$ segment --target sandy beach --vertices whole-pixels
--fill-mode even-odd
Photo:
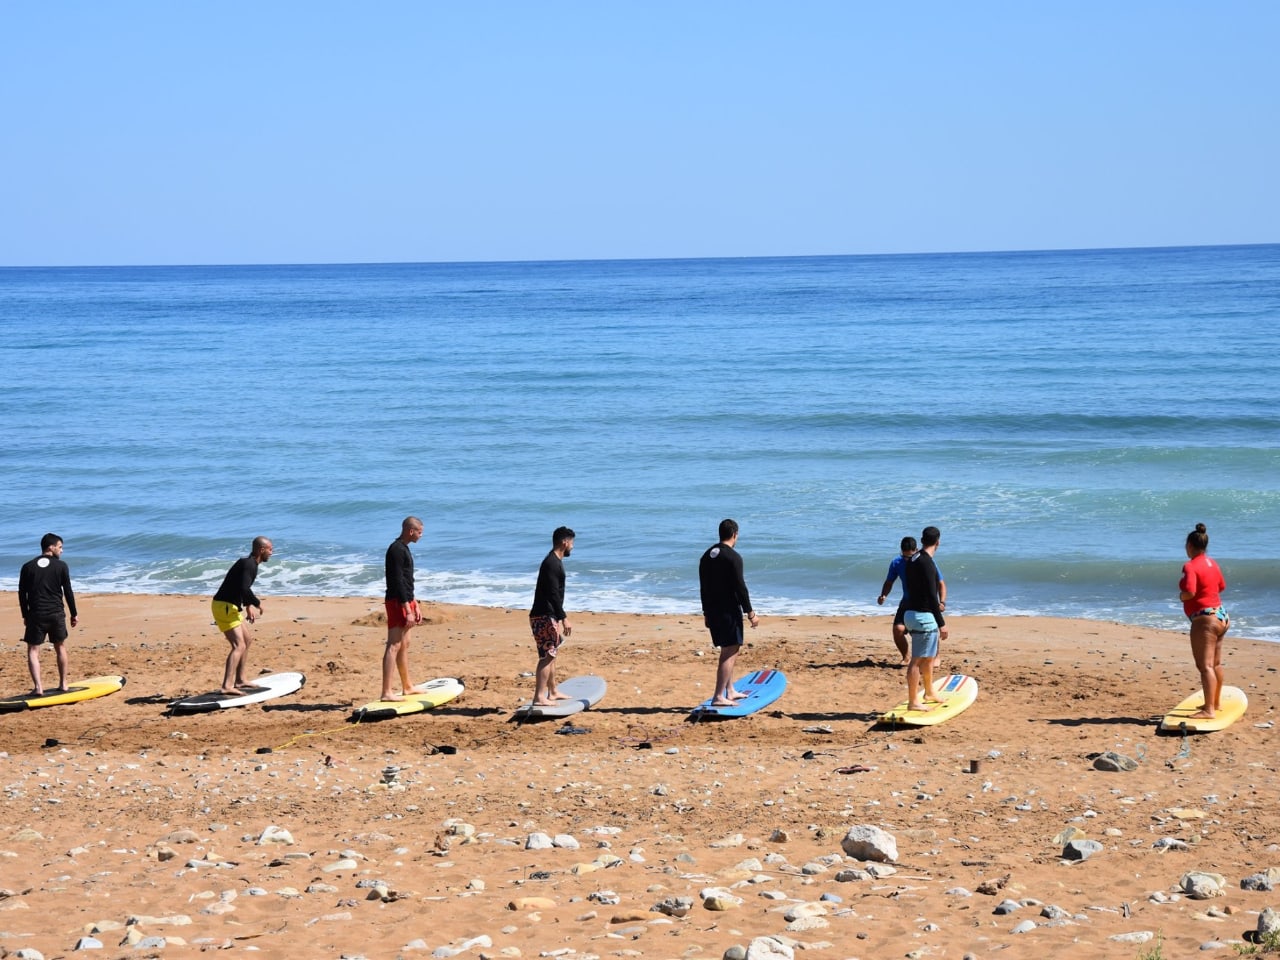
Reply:
[[[938,727],[882,729],[874,721],[905,693],[885,618],[763,617],[738,661],[739,673],[766,666],[785,671],[790,688],[774,706],[746,719],[689,724],[689,710],[710,693],[715,659],[699,617],[574,613],[575,631],[561,652],[559,676],[598,672],[610,685],[605,699],[570,722],[513,723],[513,710],[531,696],[534,656],[524,611],[431,605],[410,649],[415,678],[461,677],[466,693],[432,712],[374,723],[349,723],[352,709],[376,697],[385,626],[377,598],[266,598],[249,661],[252,673],[301,670],[308,679],[301,692],[263,705],[183,717],[165,716],[168,700],[216,687],[227,647],[211,623],[207,597],[84,595],[70,642],[73,678],[123,673],[124,691],[80,704],[0,715],[0,955],[60,956],[100,942],[103,956],[182,956],[217,948],[269,957],[694,957],[802,955],[823,958],[1230,956],[1280,894],[1242,888],[1242,880],[1280,869],[1274,710],[1280,691],[1280,646],[1227,635],[1227,679],[1250,697],[1248,715],[1225,732],[1189,737],[1157,734],[1157,718],[1198,686],[1185,635],[1088,620],[952,617],[941,669],[977,677],[980,697],[968,711]],[[0,659],[0,687],[6,696],[29,689],[15,596],[3,596],[11,621]],[[857,826],[875,826],[896,840],[896,858],[881,863],[852,857],[841,842]],[[1198,900],[1182,890],[1183,876],[1198,871],[1222,877],[1221,894]],[[1064,830],[1101,845],[1083,861],[1063,860]],[[1137,761],[1131,771],[1095,770],[1093,759],[1110,750]],[[44,651],[45,678],[57,680],[51,652]]]

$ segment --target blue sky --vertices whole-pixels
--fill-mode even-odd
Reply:
[[[0,265],[520,260],[829,254],[1253,243],[1280,241],[1280,56],[1280,3],[1268,0],[1090,2],[761,2],[706,0],[459,2],[0,2],[0,88],[4,110],[0,148]]]

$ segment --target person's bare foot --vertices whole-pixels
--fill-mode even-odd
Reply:
[[[383,702],[403,702],[405,698],[400,695],[392,693],[385,693],[380,696],[380,700]]]
[[[908,704],[908,711],[913,712],[924,713],[932,711],[935,708],[931,705],[922,704]]]
[[[727,699],[720,697],[712,699],[711,706],[721,707],[732,706],[736,704],[736,700]]]
[[[1210,720],[1215,719],[1215,712],[1203,709],[1202,709],[1190,715],[1189,719],[1205,719]]]
[[[224,687],[219,689],[218,693],[228,696],[238,696],[242,695],[242,691],[237,688],[228,689]]]
[[[550,695],[550,699],[556,701],[560,701],[572,699],[571,696],[564,694],[557,690]]]

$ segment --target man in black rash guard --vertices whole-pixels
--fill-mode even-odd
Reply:
[[[940,639],[948,638],[940,594],[940,578],[933,557],[939,546],[940,530],[930,525],[922,531],[920,549],[906,564],[904,586],[908,599],[904,613],[904,621],[911,638],[911,657],[907,672],[908,710],[927,711],[939,700],[933,688],[933,662],[938,653]]]
[[[250,555],[238,559],[228,571],[211,604],[212,612],[218,629],[226,636],[231,648],[227,657],[222,685],[219,692],[228,695],[236,695],[252,685],[246,681],[247,651],[253,639],[247,626],[262,615],[262,604],[252,589],[258,573],[259,565],[268,561],[273,553],[272,541],[260,535],[253,540]]]
[[[20,570],[18,592],[20,608],[26,628],[24,638],[28,653],[28,665],[36,695],[44,696],[39,659],[40,648],[46,640],[53,644],[59,673],[59,694],[67,690],[68,655],[65,646],[68,633],[64,597],[70,613],[70,626],[75,627],[78,622],[78,613],[67,564],[61,560],[63,541],[57,534],[48,533],[41,540],[41,555],[27,562]]]
[[[404,697],[393,692],[394,683],[398,673],[405,696],[414,690],[408,667],[409,634],[411,629],[423,620],[415,596],[414,560],[409,545],[420,540],[424,527],[420,518],[410,516],[403,519],[401,533],[388,547],[385,558],[386,593],[385,601],[388,629],[382,664],[382,686],[380,699],[384,701],[400,701]]]
[[[562,560],[571,555],[576,534],[571,528],[560,526],[553,533],[553,546],[541,563],[537,578],[533,602],[529,613],[530,625],[539,658],[535,674],[535,691],[533,704],[545,706],[567,697],[558,691],[555,680],[555,660],[560,644],[571,634],[572,628],[564,608],[565,583],[566,577]]]
[[[713,644],[720,650],[712,702],[713,706],[729,706],[744,696],[733,689],[733,668],[743,641],[742,617],[746,615],[753,629],[758,626],[759,618],[753,610],[744,578],[742,558],[735,550],[739,527],[735,520],[725,519],[719,525],[719,542],[703,553],[699,565],[700,594],[705,626],[709,629]]]

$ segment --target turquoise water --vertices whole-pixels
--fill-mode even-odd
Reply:
[[[900,537],[938,524],[951,612],[1069,615],[1182,628],[1176,585],[1186,531],[1204,521],[1230,584],[1226,598],[1241,634],[1280,639],[1280,246],[1245,247],[990,254],[611,262],[319,266],[0,269],[0,406],[6,427],[0,440],[0,563],[12,587],[45,531],[59,532],[80,590],[209,593],[255,534],[272,536],[277,554],[259,579],[263,594],[380,595],[383,552],[407,512],[423,516],[427,532],[416,550],[421,595],[440,601],[525,606],[552,528],[564,522],[579,533],[568,568],[570,609],[689,612],[697,607],[696,562],[724,515],[739,519],[748,583],[763,613],[883,613],[873,602]]]

